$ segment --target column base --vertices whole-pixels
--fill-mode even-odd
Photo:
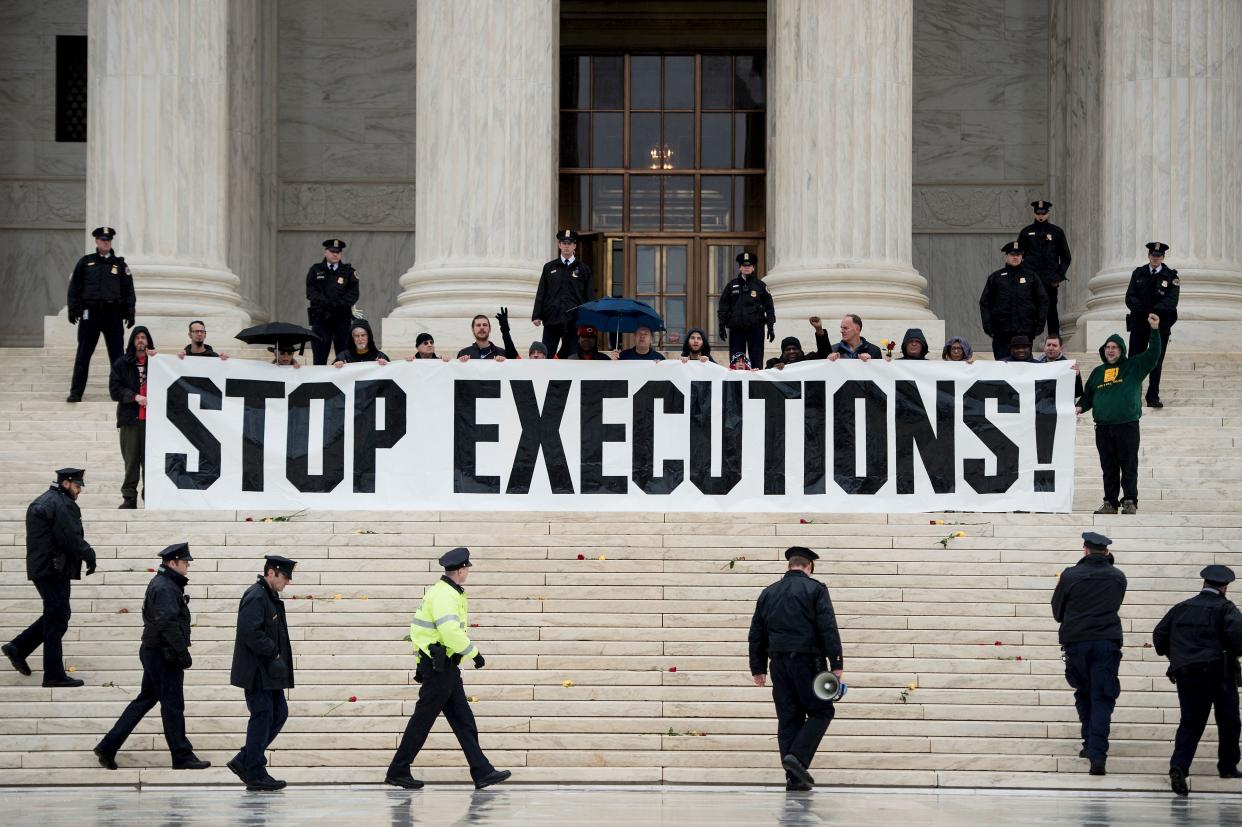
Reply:
[[[414,348],[417,333],[430,331],[437,344],[437,353],[451,355],[472,342],[471,321],[476,314],[486,314],[492,322],[494,344],[501,345],[501,337],[495,317],[501,307],[507,307],[515,344],[523,355],[531,341],[539,337],[539,330],[530,321],[539,275],[539,268],[508,264],[495,265],[451,266],[415,266],[400,279],[403,290],[398,299],[399,306],[383,321],[380,341],[383,348]]]

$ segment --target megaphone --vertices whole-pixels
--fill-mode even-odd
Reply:
[[[833,702],[841,700],[846,694],[849,687],[843,682],[831,671],[824,671],[817,674],[813,681],[813,690],[816,696],[825,701]]]

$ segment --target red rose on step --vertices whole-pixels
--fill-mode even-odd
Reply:
[[[676,673],[678,670],[676,666],[668,667],[668,671],[671,673]]]
[[[809,524],[809,521],[804,518],[800,518],[799,523],[802,524]]]
[[[1001,646],[1003,645],[1002,641],[998,641],[1000,640],[994,642],[995,647],[996,646]]]
[[[246,522],[253,522],[253,517],[248,516],[245,519]]]
[[[1023,659],[1023,657],[1019,655],[1016,658],[1017,661],[1022,661]]]
[[[348,700],[349,703],[356,703],[358,699],[357,700],[357,696],[355,696],[351,695]]]
[[[582,554],[578,554],[577,556],[577,560],[585,560],[585,556]]]
[[[125,613],[129,613],[129,609],[124,607],[120,609],[119,608],[118,612],[123,614]]]
[[[146,570],[150,573],[154,573],[156,570],[153,568],[149,568]]]

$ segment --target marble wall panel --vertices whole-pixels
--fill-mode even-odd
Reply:
[[[914,189],[913,213],[913,225],[915,233],[931,231],[965,231],[1007,233],[1011,236],[1031,221],[1029,202],[1041,197],[1041,188],[1018,186],[921,186]]]
[[[0,181],[0,225],[21,225],[36,229],[58,229],[81,224],[85,221],[84,201],[85,195],[85,185],[84,181],[29,179],[14,178]]]
[[[912,255],[914,266],[929,281],[929,298],[931,310],[945,322],[946,336],[965,336],[977,351],[989,352],[990,340],[984,335],[979,319],[978,302],[987,276],[1005,263],[999,248],[1013,237],[1012,233],[975,233],[961,234],[939,233],[914,233]]]
[[[376,232],[352,231],[342,234],[348,244],[343,259],[352,263],[357,268],[362,283],[358,305],[370,320],[382,319],[396,307],[400,276],[414,259],[414,236],[412,232]],[[275,300],[272,319],[306,324],[305,276],[309,267],[321,259],[324,232],[320,230],[285,230],[278,234],[278,246]],[[468,330],[461,338],[468,339]]]
[[[412,184],[361,183],[285,183],[281,185],[280,196],[282,228],[291,229],[299,227],[400,227],[412,230],[415,218],[414,189]]]
[[[5,266],[0,269],[0,294],[6,298],[0,305],[0,346],[37,346],[42,344],[44,317],[56,314],[65,303],[68,280],[79,257],[85,252],[82,231],[78,229],[24,230],[0,230],[0,249],[5,249]]]

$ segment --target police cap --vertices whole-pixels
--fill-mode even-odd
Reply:
[[[557,231],[556,238],[558,242],[577,243],[579,240],[579,235],[575,230],[567,228]]]
[[[472,567],[469,558],[470,553],[468,548],[462,547],[457,547],[441,556],[437,562],[447,571],[454,571],[464,567]]]
[[[170,545],[161,551],[158,556],[166,562],[181,560],[194,561],[188,543],[183,542]]]
[[[799,546],[794,546],[787,549],[784,556],[788,560],[796,556],[802,557],[812,561],[819,559],[819,557],[815,552],[808,548]]]
[[[291,580],[293,575],[293,570],[297,563],[295,561],[280,555],[267,555],[265,558],[265,570],[269,568],[274,569],[277,573],[282,575]]]
[[[747,265],[754,266],[756,263],[756,258],[751,252],[743,252],[738,254],[735,259],[738,265]]]
[[[1229,567],[1219,564],[1215,564],[1205,567],[1200,573],[1201,577],[1208,582],[1220,585],[1227,585],[1237,579],[1234,573]]]
[[[1045,213],[1048,212],[1053,205],[1050,201],[1039,200],[1031,202],[1031,206],[1037,214],[1041,212]]]
[[[64,468],[56,470],[57,480],[58,484],[66,480],[76,483],[80,485],[85,485],[84,480],[84,469],[74,468]]]
[[[1017,241],[1011,241],[1004,245],[1001,249],[1004,254],[1021,254],[1022,251]]]
[[[334,252],[340,252],[347,246],[345,242],[338,238],[331,238],[323,241],[322,246],[327,250]]]
[[[1149,242],[1145,245],[1151,254],[1159,256],[1163,256],[1169,250],[1169,246],[1162,242]]]
[[[1081,534],[1084,545],[1092,548],[1107,549],[1111,544],[1111,539],[1099,533],[1088,531]]]
[[[92,236],[101,240],[111,240],[116,236],[116,231],[113,227],[103,226],[94,229],[92,232]]]

